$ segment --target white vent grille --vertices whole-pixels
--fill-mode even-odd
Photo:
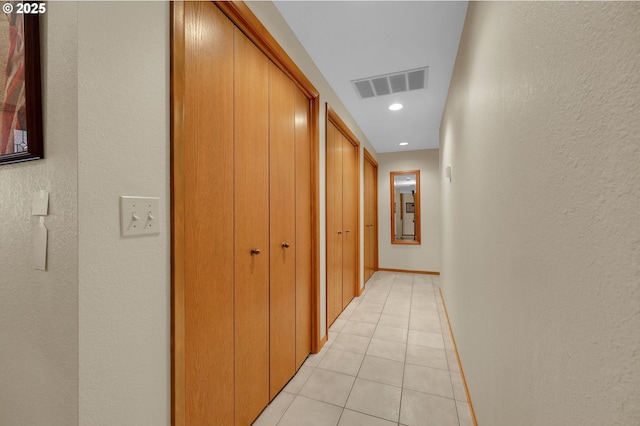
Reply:
[[[427,88],[428,74],[428,67],[416,69],[360,79],[351,81],[354,87],[361,99],[387,95],[394,93],[423,89]]]

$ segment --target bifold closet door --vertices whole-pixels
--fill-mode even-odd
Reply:
[[[188,212],[189,220],[184,223],[184,364],[184,417],[187,425],[234,424],[234,240],[232,231],[234,227],[233,144],[233,71],[234,26],[212,2],[186,2],[185,6],[184,97],[184,163],[189,166],[179,171],[184,177],[184,210]]]
[[[176,424],[249,426],[303,364],[312,347],[312,310],[312,283],[317,285],[316,218],[317,177],[316,138],[311,129],[317,126],[317,92],[283,53],[270,50],[276,41],[263,38],[264,32],[241,20],[252,15],[237,3],[179,2],[172,4],[172,237],[172,418]],[[240,30],[233,21],[242,22]]]
[[[327,324],[331,325],[342,311],[342,288],[343,254],[342,203],[342,135],[332,123],[328,121],[326,132],[326,163],[327,175],[326,179],[327,203],[327,318]]]
[[[269,80],[270,62],[263,53],[236,28],[235,33],[235,71],[234,75],[235,103],[233,120],[235,140],[234,171],[233,177],[234,189],[233,195],[227,199],[220,199],[209,207],[212,212],[220,208],[225,209],[228,202],[234,206],[235,222],[233,228],[227,228],[225,238],[235,242],[235,365],[215,365],[214,369],[229,368],[235,370],[235,425],[248,425],[254,420],[269,402],[269,330],[270,265],[269,176]],[[213,338],[208,344],[219,348],[220,342]],[[224,391],[231,393],[233,386]],[[209,374],[207,370],[200,374]],[[214,132],[212,138],[218,137]]]
[[[365,210],[364,215],[365,219],[364,232],[365,232],[364,239],[365,263],[364,267],[365,281],[369,279],[375,271],[377,234],[376,220],[377,198],[376,194],[377,188],[377,166],[365,156],[364,169],[364,204]]]
[[[295,159],[295,98],[294,83],[278,68],[270,62],[269,69],[269,108],[270,134],[269,139],[270,179],[270,294],[269,298],[270,312],[270,396],[272,400],[296,372],[295,353],[295,321],[296,292],[295,285],[296,251]]]
[[[342,176],[342,198],[343,218],[342,222],[343,236],[343,267],[341,312],[355,296],[355,289],[357,277],[357,259],[356,257],[358,240],[358,229],[357,206],[359,202],[357,166],[358,162],[358,147],[352,144],[348,138],[341,134],[342,144],[343,171]]]

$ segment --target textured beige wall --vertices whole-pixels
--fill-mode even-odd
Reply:
[[[78,122],[79,302],[80,426],[160,426],[170,424],[170,319],[169,138],[169,2],[80,2],[78,6]],[[120,238],[119,195],[155,196],[160,198],[160,234],[136,238]]]
[[[441,166],[453,165],[453,182],[442,181],[443,255],[442,282],[452,325],[479,423],[492,426],[537,425],[637,425],[640,421],[640,72],[640,3],[499,2],[470,4],[441,130]]]
[[[78,423],[78,312],[77,189],[77,7],[76,3],[48,3],[48,13],[41,18],[41,33],[45,159],[0,167],[0,314],[0,425],[73,425]],[[47,271],[34,270],[31,264],[32,246],[32,229],[38,220],[30,215],[33,195],[40,189],[50,191],[49,215],[45,219],[49,239]]]
[[[441,223],[439,157],[438,149],[378,154],[378,229],[379,268],[385,268],[440,272],[440,229]],[[421,245],[411,245],[391,244],[390,171],[420,170]]]

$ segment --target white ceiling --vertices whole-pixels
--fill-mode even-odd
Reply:
[[[327,80],[375,148],[378,153],[398,151],[437,148],[439,144],[439,129],[467,8],[467,1],[275,1],[276,6]],[[350,81],[364,78],[424,67],[429,66],[427,89],[398,93],[361,100]],[[387,106],[397,102],[405,105],[401,111],[390,111]],[[399,146],[399,142],[408,142],[408,146]]]

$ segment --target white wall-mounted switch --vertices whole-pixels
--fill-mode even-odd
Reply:
[[[120,196],[120,214],[121,236],[130,236],[156,234],[160,234],[159,219],[159,198],[155,197],[142,197]]]

